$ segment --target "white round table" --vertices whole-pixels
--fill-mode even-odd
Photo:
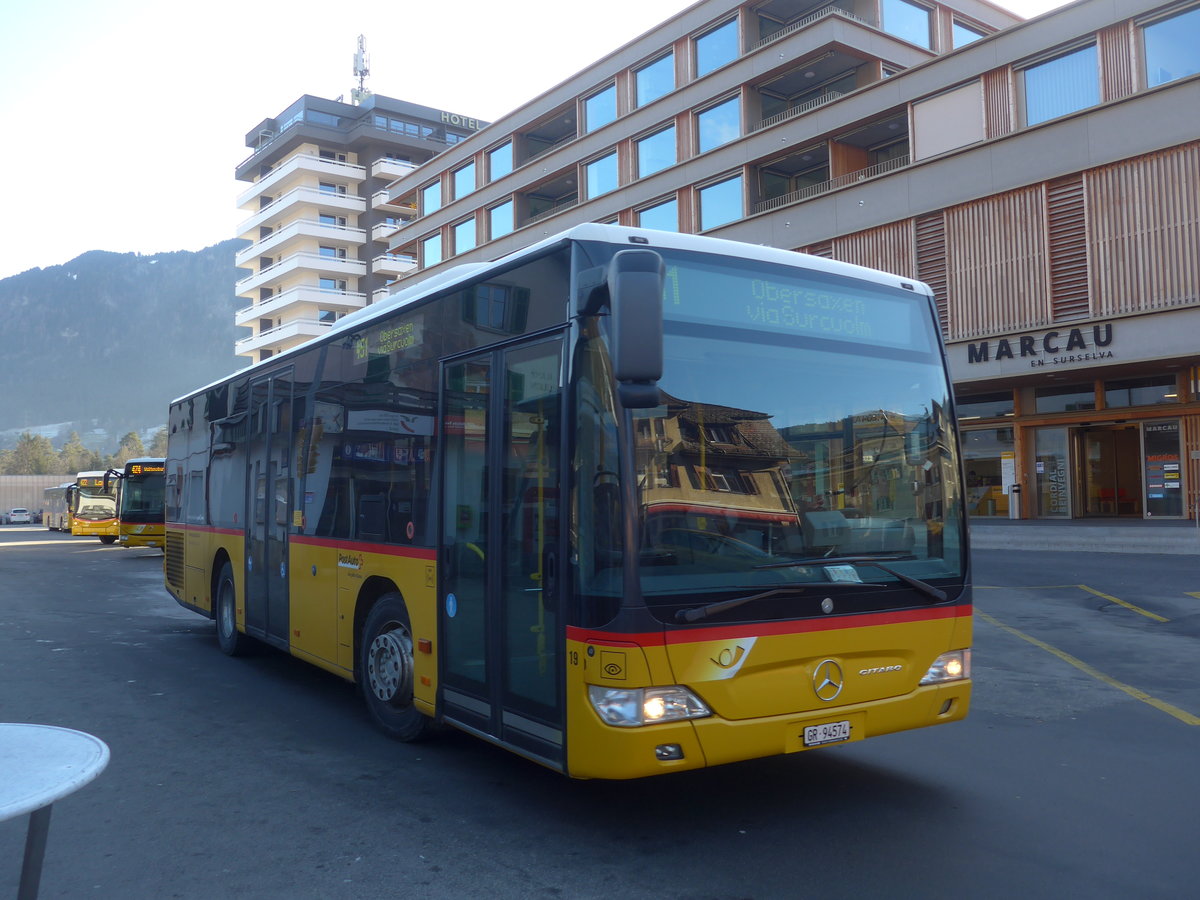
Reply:
[[[18,900],[33,900],[38,892],[52,804],[89,783],[105,769],[109,760],[109,749],[103,741],[89,734],[61,727],[35,724],[0,723],[0,822],[23,814],[30,813]]]

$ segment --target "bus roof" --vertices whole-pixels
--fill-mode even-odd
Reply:
[[[395,310],[452,288],[489,269],[507,269],[569,241],[590,241],[627,245],[631,248],[659,248],[709,253],[790,266],[851,278],[893,288],[901,288],[932,297],[932,291],[923,283],[913,279],[849,263],[788,250],[712,237],[596,223],[584,223],[488,262],[468,263],[452,267],[343,317],[325,335],[250,365],[172,400],[171,406],[256,369],[270,367],[299,352]]]

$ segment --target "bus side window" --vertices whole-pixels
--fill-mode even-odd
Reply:
[[[357,526],[355,537],[362,539],[370,539],[380,541],[386,540],[386,512],[387,502],[385,494],[377,494],[359,495],[358,502]]]

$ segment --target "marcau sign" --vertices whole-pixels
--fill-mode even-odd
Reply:
[[[1112,322],[1073,328],[1061,328],[997,339],[967,343],[967,363],[971,365],[1006,360],[1024,360],[1031,369],[1047,366],[1076,365],[1101,362],[1113,359],[1114,326]]]

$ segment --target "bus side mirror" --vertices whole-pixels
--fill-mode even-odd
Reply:
[[[662,297],[666,269],[660,255],[651,250],[623,250],[614,255],[608,266],[607,281],[612,323],[612,356],[619,397],[626,408],[652,408],[660,404],[657,382],[662,377],[663,357]]]

